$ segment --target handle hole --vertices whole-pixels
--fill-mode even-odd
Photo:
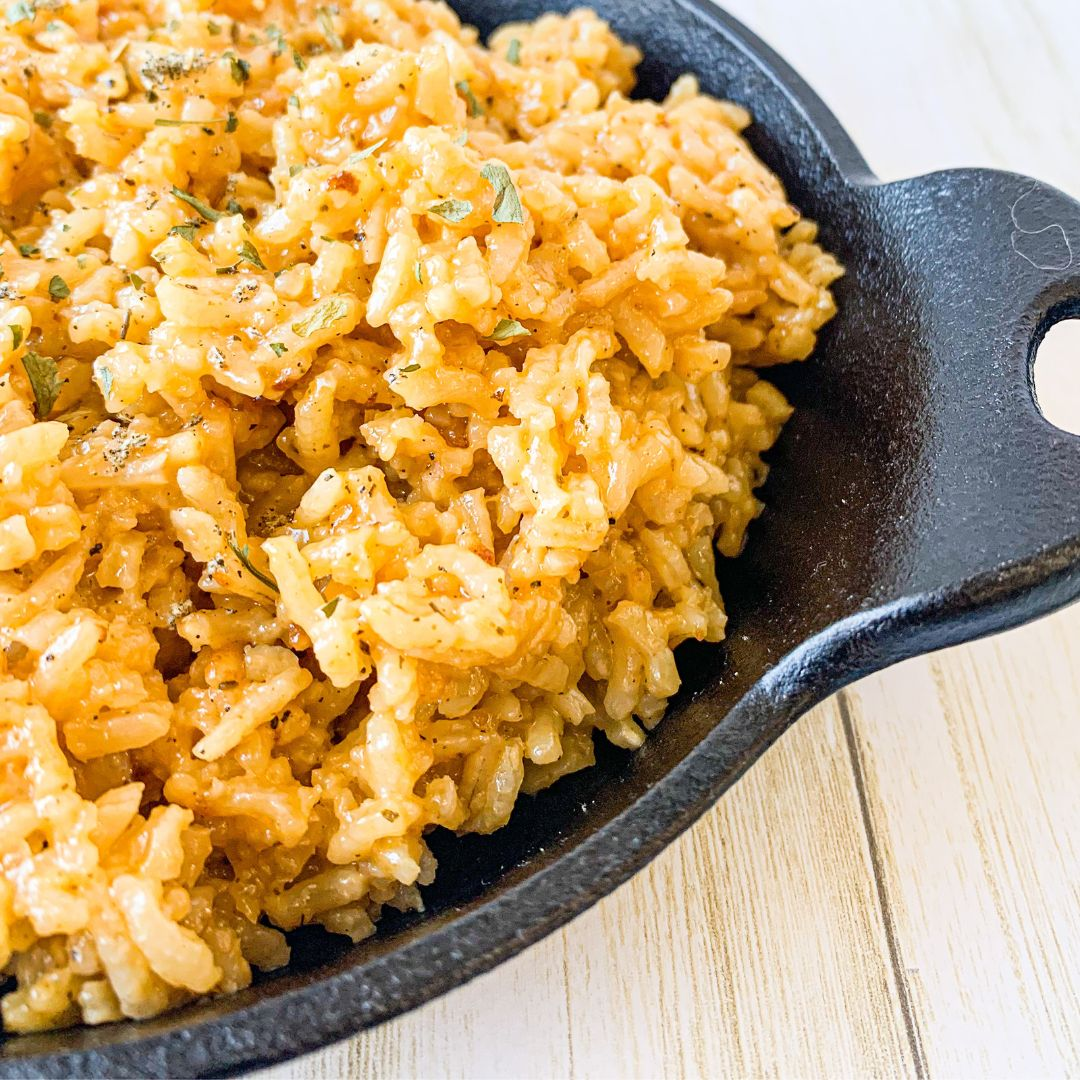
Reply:
[[[1068,318],[1059,321],[1049,327],[1036,349],[1032,374],[1036,404],[1045,419],[1059,429],[1080,435],[1080,318]]]

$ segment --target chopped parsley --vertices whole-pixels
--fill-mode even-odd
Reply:
[[[7,327],[11,333],[13,341],[13,349],[18,349],[22,343],[24,337],[24,333],[21,327],[17,324],[11,324]]]
[[[192,208],[207,222],[215,222],[227,215],[215,210],[200,200],[195,196],[172,185],[171,190],[172,195]]]
[[[16,24],[23,21],[32,21],[35,16],[35,6],[31,3],[27,3],[26,0],[19,0],[9,5],[6,10],[6,18],[10,24]]]
[[[238,119],[235,113],[230,111],[227,115],[225,127],[225,133],[232,133],[236,131],[238,127]]]
[[[471,89],[470,85],[467,80],[462,80],[455,83],[455,87],[466,101],[468,108],[470,117],[474,118],[483,115],[483,110]]]
[[[66,299],[70,296],[70,288],[64,279],[58,275],[54,275],[50,280],[48,284],[48,291],[52,299],[57,302]]]
[[[50,113],[36,109],[33,113],[33,117],[36,123],[44,130],[48,130],[53,126],[54,118]]]
[[[507,50],[506,58],[509,63],[516,65],[520,65],[520,61],[521,43],[519,39],[513,38],[509,43]]]
[[[348,302],[342,297],[332,297],[322,303],[306,317],[291,325],[292,331],[300,337],[307,337],[327,328],[335,322],[347,317],[349,310]]]
[[[239,256],[239,261],[246,261],[260,269],[266,270],[267,268],[254,244],[249,240],[244,240],[241,246]]]
[[[237,57],[229,52],[226,56],[230,64],[230,73],[233,81],[239,85],[245,84],[250,79],[250,64],[245,60]]]
[[[31,257],[34,255],[39,254],[40,250],[36,245],[28,243],[18,245],[18,250],[23,257]]]
[[[266,37],[268,42],[274,45],[273,55],[276,57],[281,56],[286,46],[286,43],[282,31],[275,24],[271,24],[266,27]]]
[[[326,7],[319,7],[317,10],[317,15],[319,22],[327,41],[333,49],[340,51],[344,49],[344,44],[334,27],[332,16],[330,9]]]
[[[269,342],[269,348],[279,357],[289,350],[283,343],[277,342]]]
[[[370,157],[389,141],[384,137],[360,151],[355,152],[346,159],[346,163],[353,163]]]
[[[59,395],[62,383],[59,378],[57,362],[53,358],[41,355],[29,349],[22,358],[22,364],[30,382],[35,401],[35,409],[38,420],[44,420],[51,411]]]
[[[503,318],[498,321],[490,336],[493,341],[505,341],[516,337],[528,335],[532,333],[517,320]]]
[[[113,375],[112,370],[105,366],[101,366],[95,371],[100,391],[104,398],[110,396],[113,383]]]
[[[340,601],[340,597],[336,596],[322,606],[321,611],[325,617],[330,618],[334,613]]]
[[[199,221],[190,221],[181,225],[176,225],[169,229],[168,235],[173,236],[180,236],[189,243],[194,244],[196,232],[200,225]]]
[[[460,200],[451,198],[435,204],[428,208],[429,213],[435,214],[455,223],[460,222],[472,212],[473,206],[469,200]]]
[[[276,593],[280,591],[276,583],[272,578],[258,570],[250,561],[250,546],[246,542],[241,548],[237,543],[235,536],[229,536],[228,541],[228,546],[247,571],[261,583]]]
[[[496,193],[492,216],[493,220],[500,223],[524,223],[524,213],[517,190],[506,167],[498,163],[488,163],[481,170],[481,175],[492,185]]]

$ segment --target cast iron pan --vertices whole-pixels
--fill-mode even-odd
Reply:
[[[731,619],[724,645],[682,649],[683,690],[644,747],[633,755],[601,747],[598,765],[520,803],[509,826],[489,838],[432,837],[441,866],[424,915],[383,922],[376,939],[348,948],[329,935],[298,936],[290,969],[235,995],[197,1004],[153,1021],[9,1038],[0,1048],[0,1076],[193,1076],[243,1070],[309,1051],[413,1008],[506,959],[567,921],[627,879],[710,806],[802,712],[851,681],[903,658],[1013,626],[1064,605],[1080,595],[1080,439],[1049,426],[1036,408],[1031,379],[1032,354],[1045,329],[1060,316],[1080,315],[1080,204],[1027,177],[985,170],[957,170],[882,186],[824,105],[787,65],[737,23],[701,0],[593,0],[594,7],[646,53],[639,93],[661,97],[678,74],[694,70],[708,92],[749,105],[757,120],[749,136],[757,152],[783,179],[793,202],[821,224],[824,243],[848,268],[836,291],[840,310],[811,362],[771,372],[797,409],[772,457],[766,513],[753,527],[745,556],[722,566],[722,589]],[[577,0],[457,0],[460,15],[486,33],[500,23],[572,6]]]

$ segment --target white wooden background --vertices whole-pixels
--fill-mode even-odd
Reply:
[[[571,925],[495,971],[408,1016],[317,1054],[260,1074],[260,1080],[333,1077],[501,1077],[864,1076],[963,1077],[1080,1075],[1080,607],[999,638],[912,662],[862,682],[804,717],[700,823],[635,879]],[[1080,195],[1080,0],[727,0],[727,7],[780,51],[829,102],[881,177],[889,179],[948,166],[983,164],[1029,172]]]

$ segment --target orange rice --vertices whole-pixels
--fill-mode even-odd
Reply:
[[[587,10],[500,29],[486,47],[441,2],[370,0],[320,7],[283,0],[28,0],[10,5],[0,43],[0,741],[0,961],[11,980],[1,1010],[12,1032],[153,1015],[201,994],[230,992],[289,959],[284,931],[312,922],[360,941],[386,906],[417,909],[436,868],[423,838],[432,827],[489,833],[506,822],[517,798],[591,763],[596,731],[623,747],[638,747],[680,683],[672,650],[685,639],[720,641],[725,628],[713,557],[738,553],[788,404],[755,369],[808,356],[834,308],[829,286],[841,270],[740,135],[749,115],[679,79],[663,104],[628,100],[639,55]]]

